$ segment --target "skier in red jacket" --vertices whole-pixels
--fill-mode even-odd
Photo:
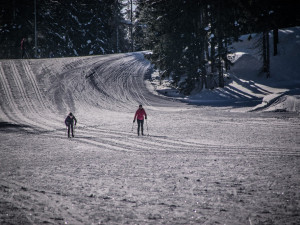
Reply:
[[[142,105],[139,105],[139,109],[136,111],[133,122],[134,123],[137,118],[138,127],[137,130],[138,136],[140,133],[140,127],[141,129],[141,134],[144,135],[143,130],[144,118],[144,116],[146,120],[147,119],[147,115],[144,109],[143,109]]]

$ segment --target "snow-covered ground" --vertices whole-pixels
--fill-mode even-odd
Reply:
[[[224,89],[207,90],[200,94],[184,98],[165,96],[155,91],[154,80],[148,79],[153,76],[150,63],[143,58],[143,52],[111,55],[54,59],[22,60],[0,60],[0,224],[229,224],[300,224],[300,197],[299,193],[300,177],[300,121],[295,99],[298,99],[296,85],[292,86],[277,82],[273,85],[260,78],[249,80],[238,72],[238,62],[230,75],[229,86]],[[141,102],[149,116],[145,124],[145,136],[136,136],[136,124],[132,123],[135,111]],[[70,111],[74,113],[78,121],[73,139],[67,138],[64,120]],[[273,103],[262,106],[263,100]],[[279,110],[272,110],[276,103]],[[300,71],[295,67],[289,71]],[[237,60],[243,61],[244,55]],[[290,102],[289,107],[283,106]]]

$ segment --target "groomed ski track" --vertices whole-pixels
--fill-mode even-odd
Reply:
[[[0,60],[0,116],[1,148],[0,207],[3,213],[0,218],[0,223],[31,224],[114,224],[118,223],[157,224],[190,224],[197,223],[256,224],[262,221],[272,221],[276,224],[290,224],[294,221],[300,221],[300,215],[294,213],[299,207],[299,197],[295,192],[300,183],[297,175],[300,171],[299,160],[300,153],[299,142],[300,129],[299,118],[293,114],[283,113],[231,113],[229,107],[207,107],[193,105],[155,94],[147,88],[152,68],[142,52],[100,56],[27,60]],[[143,104],[148,114],[147,125],[145,122],[145,136],[137,138],[136,127],[131,131],[134,113],[139,104]],[[73,112],[78,120],[74,139],[67,139],[64,120],[69,112]],[[290,180],[279,180],[290,172]],[[283,189],[287,189],[287,195],[279,195]],[[277,207],[284,200],[285,209]],[[274,195],[281,200],[273,200]],[[6,215],[11,215],[10,220]]]

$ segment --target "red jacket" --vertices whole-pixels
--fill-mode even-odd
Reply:
[[[147,115],[144,109],[142,108],[140,109],[138,109],[135,114],[134,119],[134,121],[137,117],[138,120],[143,120],[145,115],[145,118],[147,118]]]

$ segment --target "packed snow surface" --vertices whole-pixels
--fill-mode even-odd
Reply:
[[[214,90],[213,96],[219,92],[219,99],[213,99],[209,90],[193,98],[168,97],[156,92],[158,86],[154,86],[152,67],[141,52],[124,54],[54,59],[16,60],[0,60],[0,224],[227,224],[300,224],[300,197],[299,193],[300,177],[300,122],[297,105],[289,110],[272,110],[259,104],[276,98],[277,105],[300,101],[290,88],[269,86],[235,76],[230,87],[224,90]],[[133,121],[134,114],[139,104],[143,104],[149,118],[145,121],[145,136],[136,136],[136,125]],[[78,120],[74,138],[68,140],[64,120],[70,111]]]

